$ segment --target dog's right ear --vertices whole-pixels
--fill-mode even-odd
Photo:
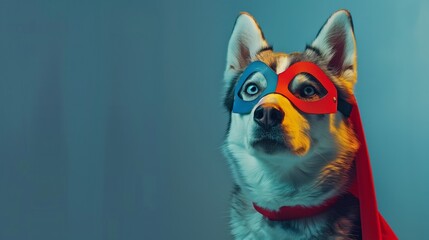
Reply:
[[[235,25],[228,45],[227,59],[227,63],[225,72],[224,77],[225,81],[229,81],[240,72],[252,61],[253,61],[257,53],[262,49],[269,46],[265,39],[263,33],[255,19],[249,13],[243,12],[237,17]]]

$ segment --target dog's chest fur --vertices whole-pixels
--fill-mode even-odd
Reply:
[[[274,240],[304,240],[317,239],[342,240],[361,239],[359,212],[358,202],[356,198],[351,195],[346,195],[339,199],[337,203],[332,208],[321,214],[314,217],[287,221],[273,221],[269,220],[259,213],[255,211],[250,200],[246,199],[240,188],[236,186],[233,192],[231,210],[231,223],[232,233],[236,239],[257,240],[255,239]]]

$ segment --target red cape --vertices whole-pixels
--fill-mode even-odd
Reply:
[[[356,175],[357,177],[355,183],[349,191],[358,198],[360,203],[360,211],[362,234],[362,240],[396,240],[398,238],[385,220],[379,212],[377,205],[374,185],[372,172],[370,164],[370,160],[360,115],[356,100],[353,98],[352,103],[353,106],[350,117],[351,120],[360,143],[360,147],[356,156]]]

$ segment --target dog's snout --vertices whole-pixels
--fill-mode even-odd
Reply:
[[[257,124],[266,129],[268,129],[275,126],[280,124],[283,120],[284,116],[284,112],[278,107],[274,105],[266,105],[262,104],[257,107],[254,112],[254,120]]]

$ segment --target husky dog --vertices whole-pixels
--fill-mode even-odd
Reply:
[[[303,52],[289,53],[275,52],[266,40],[262,31],[255,19],[249,13],[241,13],[237,19],[228,45],[226,69],[224,75],[226,93],[224,99],[224,104],[231,114],[223,151],[229,162],[235,185],[232,197],[230,217],[231,232],[236,239],[295,240],[320,239],[361,239],[359,208],[358,200],[347,192],[354,178],[354,158],[359,146],[359,142],[348,118],[340,111],[328,114],[311,114],[301,111],[287,98],[279,94],[271,93],[264,96],[245,114],[235,113],[233,109],[236,84],[246,67],[253,62],[261,61],[279,75],[294,64],[305,61],[316,64],[328,77],[335,87],[339,99],[347,99],[353,95],[353,89],[357,79],[356,46],[351,15],[347,10],[340,10],[332,15],[321,28],[315,39]],[[291,93],[304,101],[321,98],[326,92],[310,74],[297,74],[288,86]],[[333,199],[337,199],[329,207],[312,215],[285,220],[271,220],[256,210],[256,205],[260,208],[275,211],[285,206],[299,206],[311,208],[324,205]],[[267,81],[261,73],[250,75],[237,94],[245,101],[254,100],[267,86]]]

